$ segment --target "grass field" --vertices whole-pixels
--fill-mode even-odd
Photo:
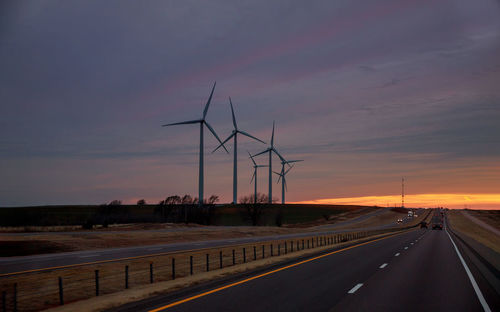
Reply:
[[[482,244],[500,253],[500,237],[490,231],[485,229],[471,221],[466,217],[459,211],[449,210],[447,213],[448,220],[449,220],[452,228],[472,238]],[[500,212],[492,211],[491,214],[500,215]]]

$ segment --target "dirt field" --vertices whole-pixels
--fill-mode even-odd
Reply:
[[[447,216],[452,228],[474,239],[484,245],[500,253],[500,237],[474,223],[464,216],[460,211],[455,211],[451,210],[447,212]],[[495,215],[500,215],[496,212],[494,212]],[[473,216],[478,216],[475,212]],[[482,219],[481,220],[486,222],[486,220]]]

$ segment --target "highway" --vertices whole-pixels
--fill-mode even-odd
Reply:
[[[178,293],[155,297],[120,307],[114,311],[321,311],[500,311],[500,305],[498,296],[485,281],[475,275],[474,270],[466,269],[449,234],[446,230],[417,229],[413,231],[327,253],[312,259],[258,273],[216,285],[209,284],[205,287],[196,286],[192,292],[184,290]],[[473,271],[468,275],[467,270]]]
[[[0,274],[3,274],[48,268],[94,262],[156,254],[170,252],[227,246],[261,241],[285,239],[305,236],[334,234],[352,231],[352,229],[337,229],[319,228],[307,233],[298,233],[279,235],[253,237],[233,238],[188,242],[128,247],[102,249],[86,251],[64,252],[61,253],[14,257],[0,257]],[[375,227],[365,228],[362,230],[371,230],[382,229],[395,226],[395,222],[394,222]],[[405,219],[404,223],[411,221]]]

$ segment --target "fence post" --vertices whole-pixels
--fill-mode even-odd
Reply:
[[[233,248],[232,253],[232,262],[234,266],[235,264],[235,251]]]
[[[129,267],[127,264],[125,267],[125,289],[128,289],[128,285],[129,273],[128,275],[129,271]]]
[[[309,240],[308,238],[307,242],[307,246],[308,250],[310,248],[309,244],[310,246]]]
[[[278,256],[280,256],[280,244],[278,244],[277,248],[278,246]]]
[[[243,248],[243,262],[246,263],[246,248]]]
[[[95,286],[96,296],[99,296],[99,270],[95,270]]]
[[[209,269],[209,254],[206,254],[206,270],[208,273]]]
[[[63,290],[62,278],[60,277],[58,277],[59,291],[59,297],[60,305],[64,305]]]
[[[293,247],[294,245],[293,241],[291,241],[291,251],[293,254]]]
[[[272,258],[273,254],[273,245],[271,242],[270,249],[270,255]]]
[[[265,256],[265,245],[262,245],[262,257],[264,260]]]
[[[193,275],[193,257],[191,254],[190,259],[190,275]]]
[[[253,246],[254,258],[254,262],[256,259],[256,248],[257,247]]]
[[[6,312],[6,291],[2,291],[2,312]]]
[[[222,269],[223,265],[223,261],[222,250],[221,252],[220,250],[219,255],[220,269]]]
[[[150,283],[152,284],[154,282],[153,275],[153,264],[154,263],[150,262]]]
[[[284,244],[285,250],[285,254],[287,254],[287,248],[288,250],[287,246],[287,242],[285,240]]]
[[[175,280],[176,275],[175,272],[175,258],[172,258],[172,280]]]
[[[304,240],[302,240],[302,251],[304,248]]]
[[[17,283],[14,283],[14,295],[13,300],[14,306],[13,308],[14,312],[17,312]]]

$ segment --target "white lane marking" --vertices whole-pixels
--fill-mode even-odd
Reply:
[[[412,243],[411,241],[411,245],[414,245],[413,241]]]
[[[484,297],[475,280],[467,265],[464,260],[457,247],[447,230],[445,231],[448,235],[461,262],[464,267],[467,274],[475,291],[478,298],[485,312],[491,312],[491,310],[488,305]]]
[[[383,264],[378,268],[382,269],[385,268],[388,264],[389,263],[385,263]]]
[[[409,247],[404,247],[405,250],[409,249],[407,248]]]
[[[396,257],[400,255],[400,253],[396,253],[395,256]]]
[[[359,283],[350,290],[347,292],[350,294],[354,294],[357,290],[363,286],[363,283]]]

